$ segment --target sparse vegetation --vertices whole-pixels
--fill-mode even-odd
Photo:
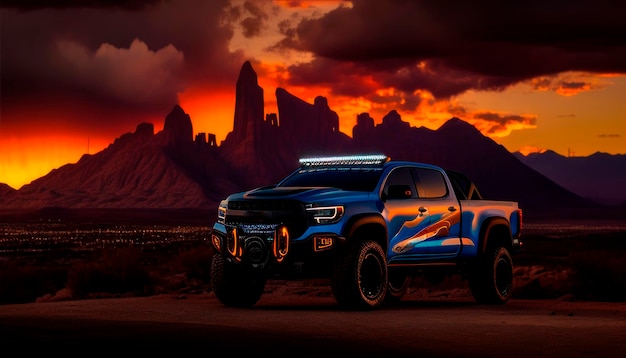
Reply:
[[[210,290],[210,267],[212,255],[210,249],[206,245],[202,244],[195,247],[157,251],[145,251],[135,248],[111,248],[94,251],[90,256],[72,260],[64,264],[30,265],[27,260],[7,260],[0,262],[0,304],[26,303],[42,300],[82,299],[89,298],[130,296],[144,296],[162,293],[200,291]]]
[[[104,247],[84,252],[69,251],[65,248],[42,255],[6,254],[0,258],[0,304],[10,304],[52,300],[85,299],[103,297],[138,296],[172,293],[195,293],[210,292],[210,270],[213,253],[210,245],[205,240],[197,239],[153,247],[128,245],[121,247]],[[566,296],[576,300],[609,301],[626,301],[626,233],[621,232],[575,235],[565,238],[557,238],[530,233],[526,238],[525,250],[516,260],[514,298],[537,299],[552,299]],[[432,292],[445,291],[451,286],[449,282],[458,278],[450,278],[438,284],[431,284],[424,280],[416,280],[414,285]],[[454,281],[454,287],[459,287],[459,281]]]
[[[122,294],[137,296],[144,296],[152,294],[154,290],[153,280],[147,268],[143,265],[141,251],[133,248],[121,248],[119,249],[106,249],[95,253],[96,258],[92,261],[77,263],[71,266],[68,272],[67,288],[71,291],[73,298],[84,298],[94,295],[108,293],[116,295]]]
[[[27,266],[21,265],[14,261],[0,261],[0,304],[5,304],[34,302],[37,298],[57,291],[62,288],[67,280],[67,269],[53,265],[39,266]]]
[[[596,249],[594,250],[577,252],[572,254],[571,259],[572,265],[574,269],[573,282],[573,292],[576,297],[582,300],[604,301],[611,302],[621,302],[626,300],[626,254],[624,249],[617,250],[611,249]]]

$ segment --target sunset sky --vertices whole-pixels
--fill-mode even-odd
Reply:
[[[190,115],[195,133],[216,133],[218,145],[232,129],[236,81],[243,62],[250,60],[264,91],[265,113],[277,113],[274,92],[278,86],[311,104],[316,96],[327,97],[330,108],[339,114],[340,130],[350,136],[358,114],[366,112],[378,123],[393,109],[414,127],[437,128],[454,115],[468,122],[512,152],[552,150],[563,155],[585,156],[598,152],[626,155],[626,1],[595,0],[505,1],[396,0],[330,1],[147,0],[82,0],[37,1],[3,0],[0,10],[0,98],[0,181],[16,189],[63,165],[77,162],[83,154],[99,152],[124,133],[133,132],[141,122],[152,122],[157,132],[162,129],[164,118],[177,103]]]

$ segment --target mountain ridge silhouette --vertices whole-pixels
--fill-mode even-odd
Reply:
[[[459,118],[452,118],[436,130],[410,126],[395,110],[389,112],[377,126],[367,113],[358,114],[352,138],[339,131],[339,117],[329,106],[325,97],[319,96],[310,104],[292,95],[284,88],[276,88],[278,112],[265,114],[263,93],[251,64],[245,62],[237,82],[234,128],[219,146],[203,134],[193,137],[192,120],[177,103],[167,116],[162,130],[156,133],[151,123],[140,123],[134,132],[123,134],[101,152],[83,155],[78,162],[62,166],[15,191],[0,185],[1,210],[38,210],[49,207],[69,209],[214,209],[219,201],[230,193],[274,183],[295,169],[301,156],[342,154],[370,152],[384,153],[393,159],[425,162],[466,173],[475,182],[484,196],[489,199],[518,201],[523,209],[540,210],[594,206],[593,202],[574,194],[520,161],[516,156],[491,139],[481,134],[475,127]]]
[[[550,150],[543,152],[524,155],[519,152],[512,153],[523,163],[536,170],[565,188],[583,197],[605,205],[626,207],[626,162],[626,154],[620,154],[614,155],[601,152],[596,152],[586,157],[567,157]]]

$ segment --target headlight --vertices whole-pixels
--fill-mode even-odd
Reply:
[[[344,209],[343,206],[326,206],[324,207],[310,207],[306,208],[308,215],[318,224],[330,224],[338,222],[342,217],[344,213]]]
[[[223,224],[225,223],[226,215],[227,208],[228,204],[226,200],[222,200],[219,205],[218,209],[217,218],[217,222]]]

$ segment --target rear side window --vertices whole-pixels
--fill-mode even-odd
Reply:
[[[440,171],[423,168],[416,168],[414,172],[418,194],[420,198],[441,198],[448,195],[448,189],[444,177]]]
[[[481,200],[482,196],[479,192],[475,184],[465,175],[459,172],[447,170],[446,172],[451,183],[454,191],[457,197],[462,200]]]

